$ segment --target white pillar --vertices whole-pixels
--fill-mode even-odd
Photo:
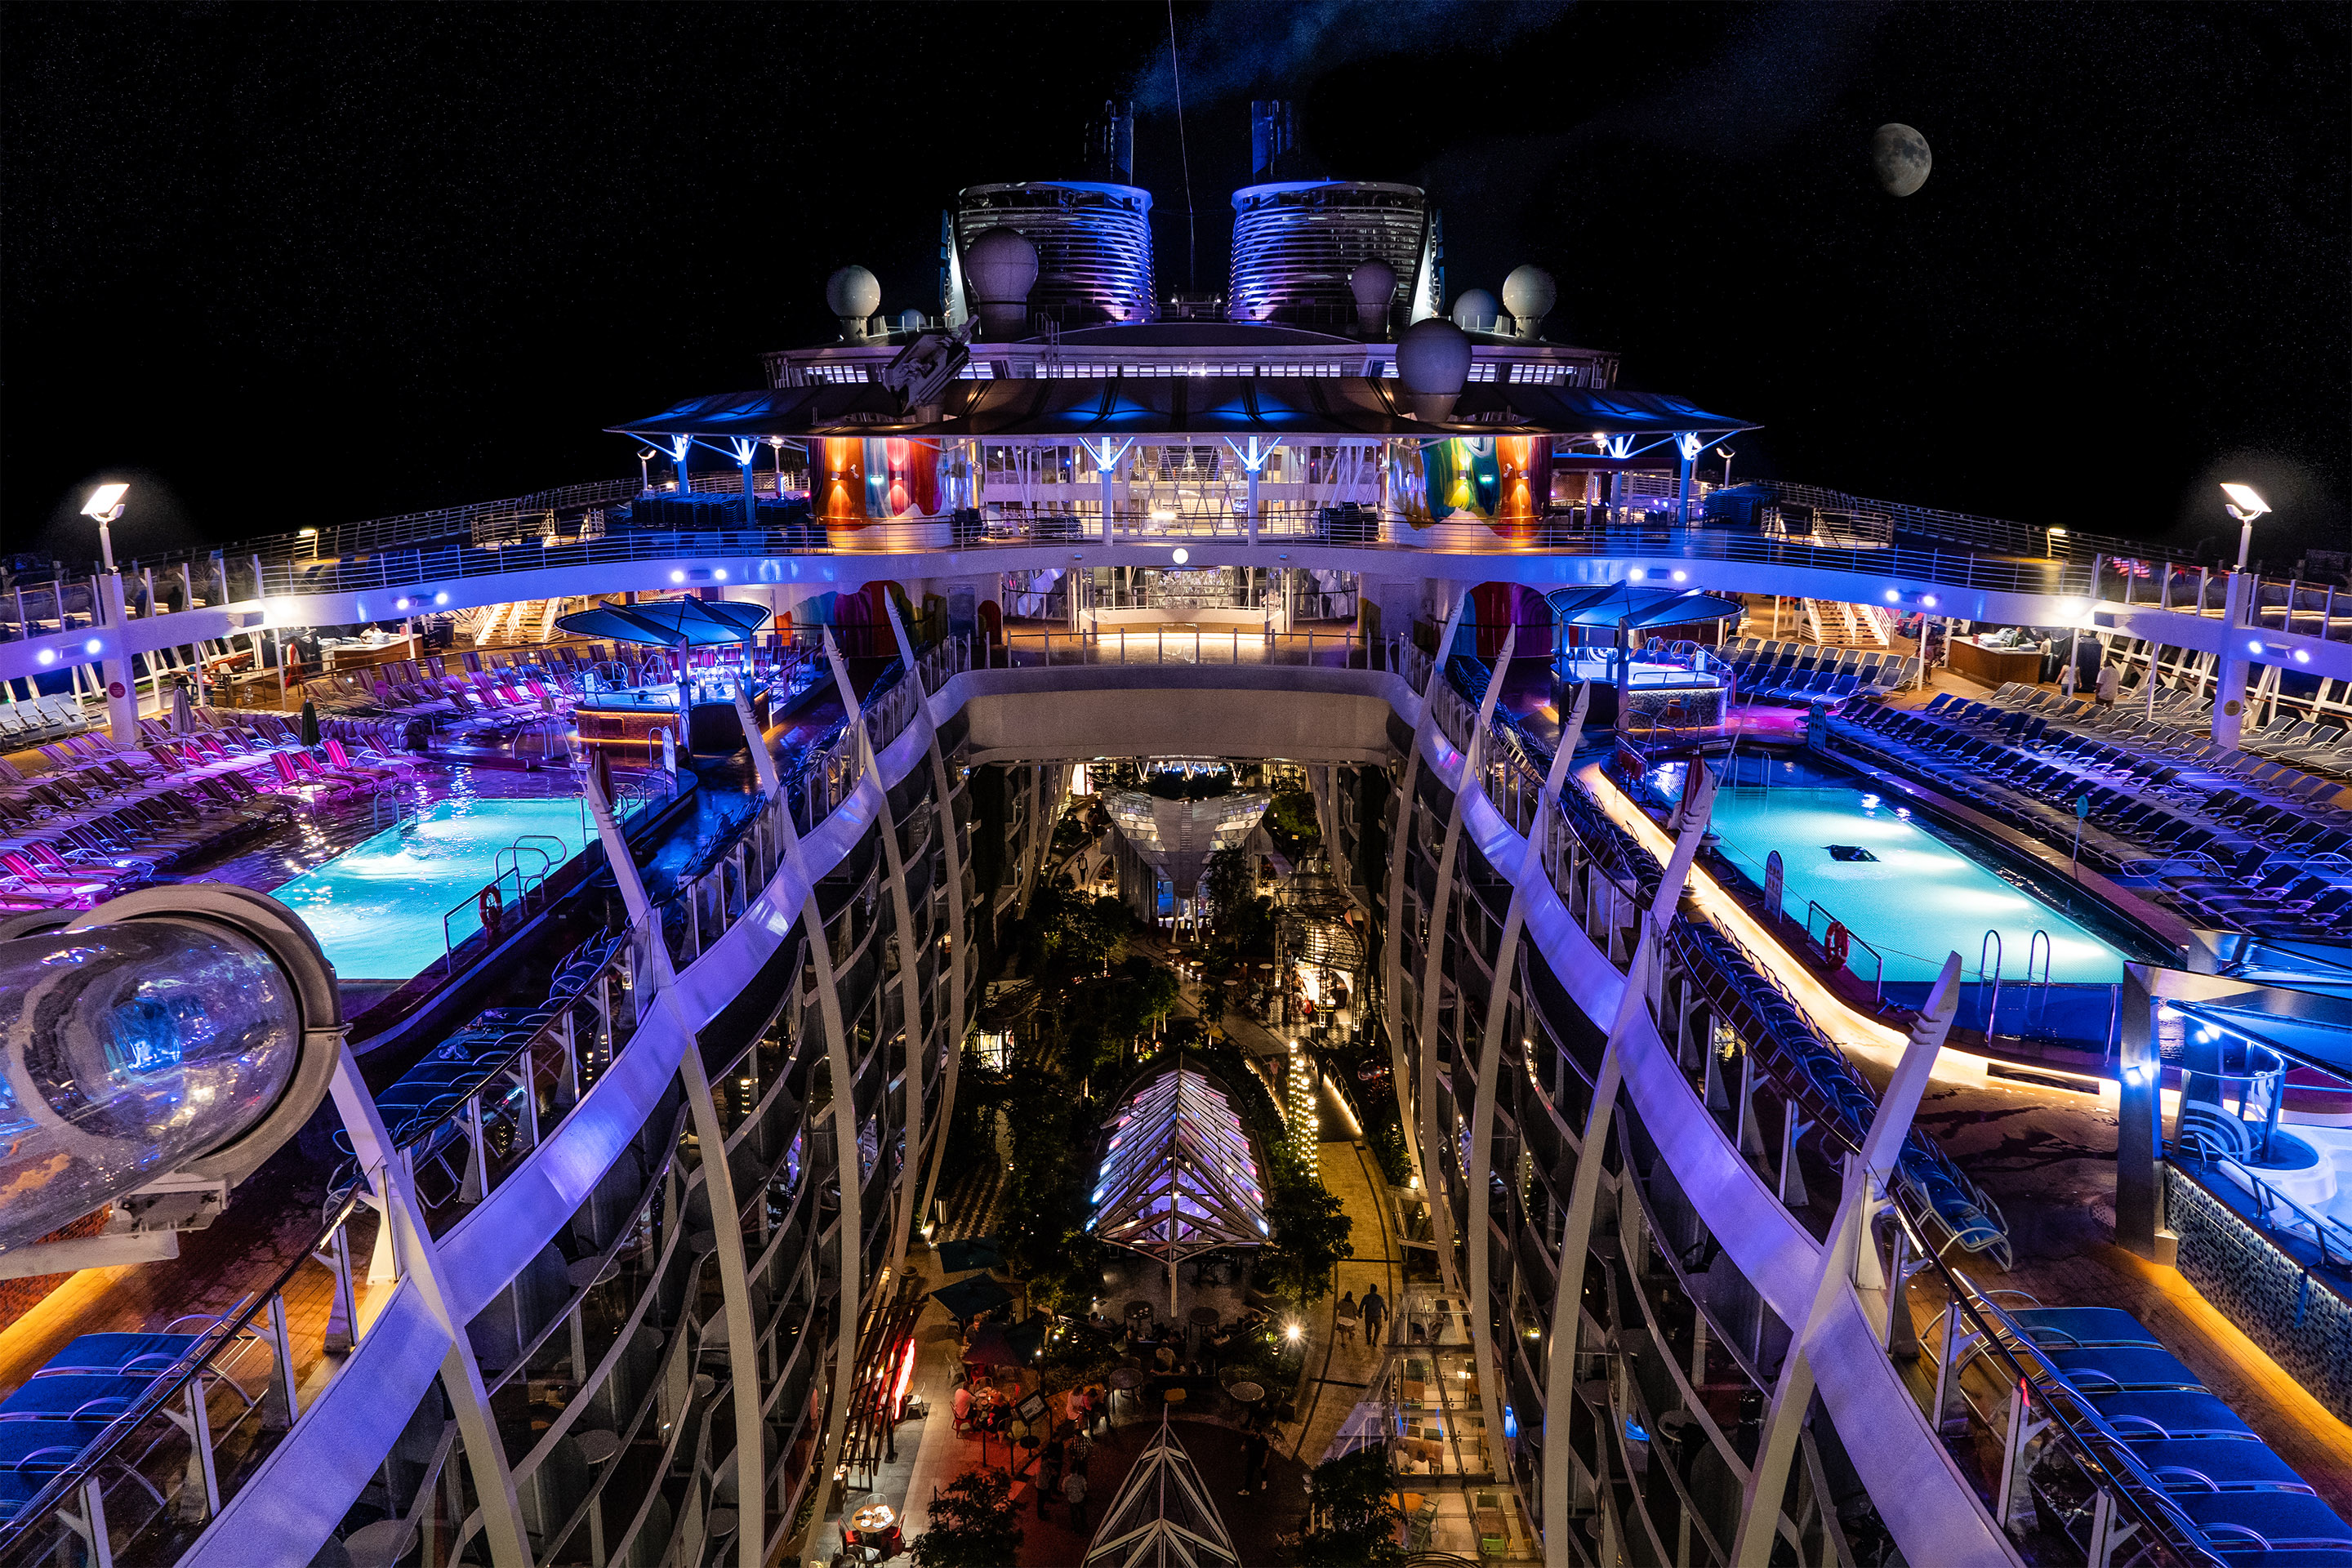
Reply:
[[[108,657],[101,661],[101,677],[104,681],[111,737],[118,745],[130,746],[139,743],[138,704],[132,666],[122,649],[127,629],[127,609],[120,572],[110,570],[100,576],[105,626],[104,635]]]
[[[2242,732],[2245,690],[2250,656],[2249,637],[2245,625],[2252,578],[2250,573],[2232,573],[2226,582],[2222,636],[2217,658],[2216,682],[2210,722],[2213,743],[2231,751],[2238,747]]]

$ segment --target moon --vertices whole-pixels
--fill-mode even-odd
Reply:
[[[1932,160],[1928,143],[1921,133],[1907,124],[1890,122],[1878,127],[1872,140],[1872,165],[1883,190],[1898,198],[1913,195],[1923,186],[1931,171]]]

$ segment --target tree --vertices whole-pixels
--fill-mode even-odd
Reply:
[[[966,1471],[931,1499],[927,1530],[912,1542],[912,1559],[919,1568],[1013,1568],[1024,1536],[1010,1497],[1010,1482],[1003,1471],[980,1468]]]
[[[1307,1568],[1356,1568],[1402,1563],[1406,1555],[1396,1538],[1399,1517],[1391,1498],[1393,1487],[1385,1449],[1375,1447],[1318,1465],[1311,1477],[1313,1506],[1308,1528],[1301,1534],[1297,1561]]]
[[[1253,857],[1244,849],[1236,846],[1217,851],[1208,858],[1201,886],[1209,900],[1218,929],[1222,931],[1233,915],[1247,901],[1255,889],[1255,870]]]
[[[1273,1152],[1274,1167],[1267,1214],[1272,1234],[1261,1258],[1272,1277],[1295,1282],[1300,1306],[1310,1304],[1324,1295],[1337,1262],[1353,1256],[1352,1224],[1340,1201],[1294,1160],[1284,1146],[1276,1145]]]

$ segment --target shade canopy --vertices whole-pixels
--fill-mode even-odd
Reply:
[[[982,1312],[1003,1308],[1013,1300],[1012,1293],[995,1280],[984,1278],[964,1279],[931,1291],[931,1296],[959,1320],[970,1320]]]
[[[1556,626],[1643,628],[1740,616],[1746,608],[1737,601],[1692,590],[1662,589],[1629,584],[1612,584],[1608,586],[1559,589],[1546,595]]]
[[[682,597],[624,605],[609,602],[560,617],[555,625],[565,632],[575,637],[666,647],[749,643],[774,613],[766,606],[754,604]]]
[[[1087,1568],[1240,1568],[1237,1553],[1197,1468],[1164,1417],[1160,1430],[1132,1467],[1108,1508],[1083,1562]]]
[[[1094,1191],[1095,1227],[1099,1239],[1164,1258],[1177,1259],[1219,1247],[1265,1245],[1269,1233],[1261,1176],[1242,1121],[1214,1081],[1198,1071],[1179,1068],[1148,1081],[1117,1119]]]
[[[998,439],[1029,437],[1411,437],[1550,435],[1651,437],[1687,434],[1713,441],[1755,426],[1751,421],[1705,410],[1671,395],[1604,389],[1470,383],[1446,420],[1421,420],[1407,416],[1401,383],[1380,377],[1114,376],[1086,379],[959,380],[949,384],[939,405],[903,410],[893,390],[877,384],[824,384],[697,397],[609,429],[644,440],[694,436],[715,443],[730,439],[906,437]]]
[[[941,1266],[946,1271],[961,1273],[974,1269],[992,1268],[1001,1266],[1003,1260],[993,1240],[988,1237],[970,1237],[945,1241],[938,1249]]]

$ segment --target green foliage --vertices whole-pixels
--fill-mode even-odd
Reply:
[[[1311,1474],[1313,1510],[1308,1528],[1303,1532],[1297,1550],[1297,1561],[1307,1568],[1355,1568],[1402,1563],[1406,1554],[1397,1541],[1399,1516],[1391,1498],[1393,1488],[1385,1450],[1376,1447],[1319,1464]]]
[[[1320,840],[1321,827],[1314,796],[1308,790],[1282,791],[1273,796],[1269,816],[1272,827],[1277,833],[1297,842],[1302,849]]]
[[[1202,889],[1210,903],[1221,935],[1233,914],[1251,898],[1255,885],[1255,858],[1245,849],[1236,847],[1217,851],[1208,858],[1202,880]]]
[[[1079,973],[1098,970],[1110,952],[1137,927],[1133,915],[1116,897],[1090,897],[1072,888],[1066,880],[1058,879],[1037,888],[1013,941],[1024,970],[1038,978],[1048,990]]]
[[[1260,1267],[1268,1279],[1278,1282],[1299,1306],[1310,1305],[1326,1295],[1338,1261],[1352,1257],[1352,1222],[1340,1201],[1328,1191],[1283,1142],[1272,1145],[1267,1215],[1271,1229],[1271,1244],[1261,1251]]]
[[[1010,1482],[1003,1471],[980,1468],[966,1471],[934,1495],[929,1506],[928,1529],[911,1543],[912,1558],[918,1568],[1013,1568],[1024,1536],[1010,1497]]]

